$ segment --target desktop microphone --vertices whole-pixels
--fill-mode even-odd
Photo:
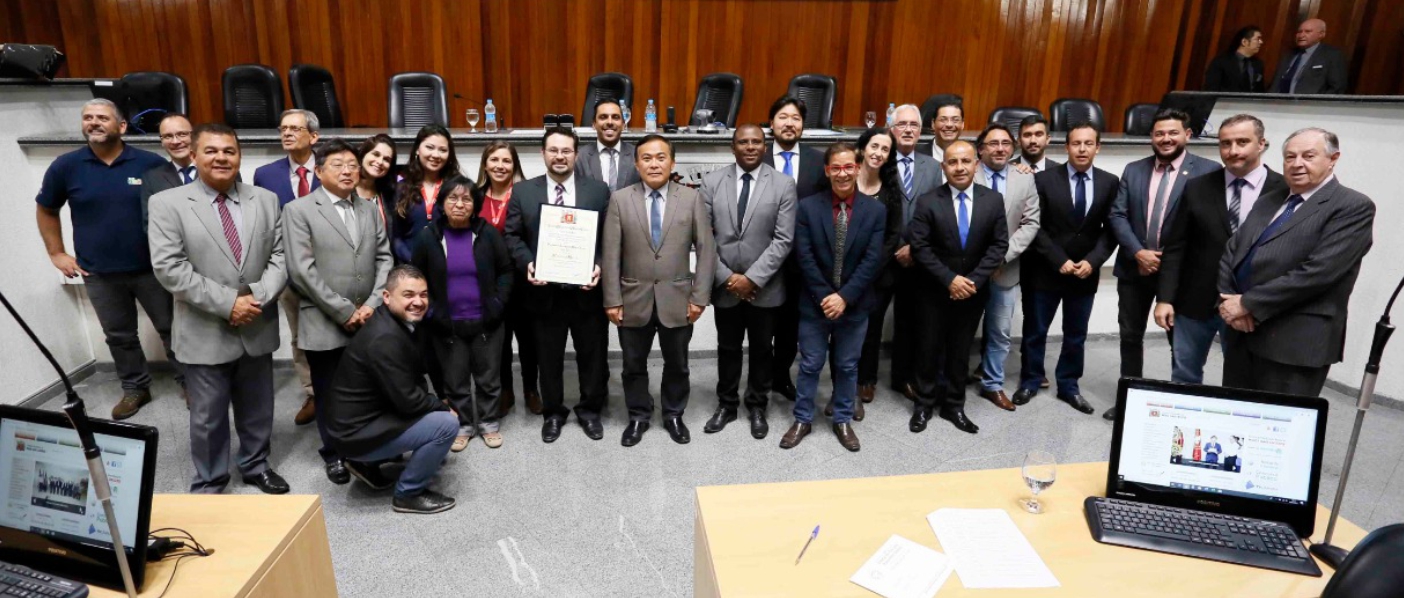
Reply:
[[[675,110],[674,106],[667,106],[667,121],[663,127],[663,132],[668,133],[677,133],[679,129],[675,122]]]

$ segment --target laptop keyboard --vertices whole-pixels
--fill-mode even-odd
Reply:
[[[83,598],[89,595],[88,587],[84,584],[39,572],[24,566],[0,561],[0,596],[27,598]]]

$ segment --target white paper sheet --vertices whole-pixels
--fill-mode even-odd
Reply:
[[[1060,584],[1006,511],[999,509],[940,509],[928,515],[928,521],[965,588],[1029,588],[1058,587]]]
[[[933,549],[894,534],[882,546],[849,580],[853,583],[887,598],[931,598],[945,583],[952,571],[949,558]]]

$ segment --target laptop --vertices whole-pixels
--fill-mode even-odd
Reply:
[[[1103,542],[1320,576],[1320,572],[1299,540],[1314,533],[1328,403],[1321,398],[1137,379],[1120,380],[1105,497],[1086,499],[1087,515],[1095,539]]]
[[[38,570],[120,590],[123,586],[107,521],[92,484],[77,434],[62,413],[0,405],[0,489],[5,495],[0,507],[0,559]],[[90,421],[112,488],[112,502],[125,553],[137,589],[143,586],[156,465],[158,433],[154,427],[94,419]]]

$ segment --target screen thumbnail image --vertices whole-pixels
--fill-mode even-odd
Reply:
[[[1193,428],[1176,425],[1172,427],[1170,434],[1170,464],[1232,472],[1241,472],[1240,455],[1242,451],[1244,440],[1242,436],[1219,430],[1208,428]]]
[[[86,513],[89,484],[88,472],[82,469],[59,466],[51,463],[35,462],[35,480],[31,501],[33,505],[81,515]]]

